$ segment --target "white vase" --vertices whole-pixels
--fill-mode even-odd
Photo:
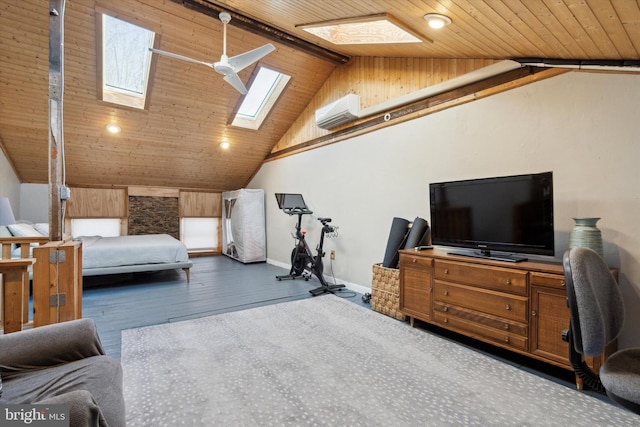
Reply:
[[[570,234],[570,248],[577,247],[585,247],[593,250],[603,257],[603,244],[601,235],[601,231],[597,228],[596,224],[601,218],[573,218],[575,222],[575,225]]]

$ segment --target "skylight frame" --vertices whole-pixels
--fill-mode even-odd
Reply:
[[[99,68],[98,66],[99,95],[100,99],[106,102],[112,103],[139,109],[145,109],[147,105],[153,59],[152,53],[149,48],[154,47],[157,37],[155,31],[149,29],[107,12],[97,12],[98,32]],[[142,56],[141,63],[135,65],[138,69],[140,76],[139,90],[133,90],[108,84],[107,79],[108,71],[104,68],[109,66],[108,55],[106,44],[108,39],[106,33],[109,27],[106,22],[110,19],[117,20],[120,24],[128,26],[134,27],[147,33],[146,43],[140,44],[137,48]],[[130,49],[131,45],[132,39],[128,39],[126,44],[122,44]]]
[[[259,65],[256,69],[255,75],[248,89],[248,93],[244,97],[231,123],[232,126],[255,130],[258,130],[285,89],[291,77],[290,76],[270,67]],[[267,87],[261,83],[261,70],[267,70],[270,72],[277,73],[276,79]],[[257,105],[255,114],[246,114],[241,111],[246,107],[246,103],[253,103]],[[256,89],[264,92],[257,102],[253,102]]]
[[[377,14],[304,24],[295,25],[296,27],[336,45],[395,44],[410,43],[433,42],[432,40],[415,31],[405,24],[388,13]]]

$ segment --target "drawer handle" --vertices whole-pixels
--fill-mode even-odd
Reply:
[[[537,316],[537,313],[534,309],[532,312],[532,316]]]
[[[447,290],[446,290],[442,293],[446,296],[450,295],[449,294],[449,291]]]
[[[449,309],[446,305],[444,308],[443,306],[443,311],[446,312],[448,312],[448,308]]]
[[[447,268],[444,269],[444,274],[449,274],[449,269]]]
[[[509,343],[510,341],[509,337],[505,337],[504,340],[505,343]]]
[[[505,330],[509,330],[510,329],[510,325],[509,324],[505,324],[504,327]]]
[[[511,310],[511,306],[508,304],[506,304],[505,307],[506,310]]]
[[[505,281],[507,285],[511,285],[511,280],[510,279],[506,279]]]
[[[417,261],[417,259],[413,258],[412,261],[412,263],[416,263]]]
[[[444,318],[443,321],[444,323],[448,323],[448,318]]]

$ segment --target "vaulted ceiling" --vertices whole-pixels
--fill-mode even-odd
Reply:
[[[64,152],[66,180],[69,185],[96,186],[154,186],[192,189],[225,190],[243,187],[294,122],[298,119],[333,72],[357,57],[486,59],[543,58],[589,60],[640,60],[640,2],[633,0],[312,0],[287,0],[269,1],[237,0],[67,0],[64,18]],[[227,42],[229,57],[271,42],[277,49],[259,62],[293,76],[290,83],[259,131],[235,128],[228,124],[242,97],[208,67],[165,57],[154,57],[149,104],[145,111],[118,106],[98,100],[96,64],[96,11],[108,13],[157,31],[157,48],[210,62],[217,61],[222,51],[222,25],[216,15],[223,10],[232,13]],[[0,146],[21,182],[46,183],[48,178],[49,9],[43,0],[25,0],[0,4]],[[381,13],[390,14],[430,41],[415,44],[336,46],[317,38],[296,27],[301,24]],[[435,12],[450,16],[452,24],[438,31],[427,28],[422,15]],[[123,130],[119,135],[109,135],[104,126],[110,122],[117,122]],[[255,68],[249,66],[239,76],[247,84]],[[228,151],[218,147],[223,139],[232,143]]]

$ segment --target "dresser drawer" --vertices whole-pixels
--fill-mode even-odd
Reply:
[[[440,302],[435,302],[433,308],[434,312],[439,312],[446,316],[454,316],[469,322],[482,324],[487,327],[493,328],[502,333],[507,333],[528,337],[528,327],[526,323],[517,322],[491,315]]]
[[[478,265],[472,265],[464,263],[435,260],[434,278],[453,282],[462,283],[493,290],[503,291],[520,295],[528,295],[527,271],[496,267],[489,267]]]
[[[426,268],[431,269],[434,261],[433,258],[427,258],[419,256],[409,255],[405,254],[401,254],[399,259],[399,263],[401,266],[411,268],[411,267],[422,268]]]
[[[480,339],[486,342],[491,342],[504,347],[509,347],[524,351],[528,351],[528,338],[525,336],[518,335],[485,326],[482,324],[464,319],[460,317],[439,311],[434,311],[434,322],[448,329],[457,331],[469,336]]]
[[[491,314],[498,317],[526,323],[528,318],[528,297],[507,294],[490,290],[476,288],[469,286],[434,280],[434,301],[467,308],[481,312]]]
[[[547,286],[557,288],[565,288],[565,279],[564,275],[560,275],[544,273],[532,272],[530,275],[530,281],[531,285],[536,285]]]

